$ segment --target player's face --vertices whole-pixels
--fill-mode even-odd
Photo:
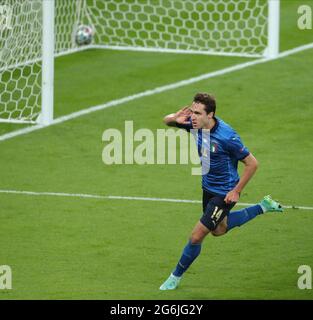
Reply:
[[[193,102],[191,106],[192,114],[191,118],[192,120],[192,124],[194,129],[198,129],[207,128],[209,125],[209,121],[211,117],[211,116],[207,114],[205,110],[205,106],[201,103],[199,103]]]

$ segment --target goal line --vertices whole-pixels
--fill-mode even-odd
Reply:
[[[12,194],[34,196],[46,196],[61,197],[84,198],[94,199],[109,200],[117,200],[140,201],[146,201],[161,202],[184,203],[193,203],[198,204],[203,203],[199,200],[180,199],[170,198],[147,197],[127,196],[100,195],[93,194],[75,193],[48,192],[23,191],[19,190],[4,190],[0,189],[0,194]],[[313,210],[313,206],[284,205],[283,204],[283,208],[290,209]],[[256,203],[241,203],[241,202],[236,204],[239,206],[250,206]]]

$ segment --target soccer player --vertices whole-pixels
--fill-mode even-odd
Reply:
[[[190,107],[186,107],[173,114],[168,115],[163,119],[166,125],[186,129],[189,133],[193,128],[197,133],[198,152],[203,166],[204,156],[209,154],[210,166],[208,172],[202,173],[202,183],[203,195],[202,199],[203,213],[199,222],[195,225],[188,242],[184,249],[177,265],[167,280],[161,285],[160,290],[169,290],[176,289],[184,273],[201,252],[201,244],[205,237],[210,233],[215,236],[222,236],[233,228],[241,226],[254,218],[267,212],[283,212],[282,206],[268,196],[263,197],[259,204],[236,211],[230,211],[239,200],[240,194],[257,169],[259,163],[249,150],[245,147],[236,131],[221,119],[215,116],[216,106],[215,98],[211,95],[206,93],[197,93]],[[244,164],[244,169],[240,178],[237,171],[238,160]],[[204,139],[207,131],[210,139]]]

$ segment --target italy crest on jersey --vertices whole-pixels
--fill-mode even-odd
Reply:
[[[218,146],[217,142],[211,141],[210,146],[210,152],[215,153],[218,151]]]

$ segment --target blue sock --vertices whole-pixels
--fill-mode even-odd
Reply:
[[[263,211],[260,205],[255,205],[238,211],[234,211],[230,212],[227,218],[227,231],[228,231],[237,226],[240,226],[246,223],[257,216],[258,215],[263,213]]]
[[[190,240],[184,249],[181,257],[173,273],[174,276],[180,277],[185,272],[200,253],[201,249],[201,244],[192,244]]]

